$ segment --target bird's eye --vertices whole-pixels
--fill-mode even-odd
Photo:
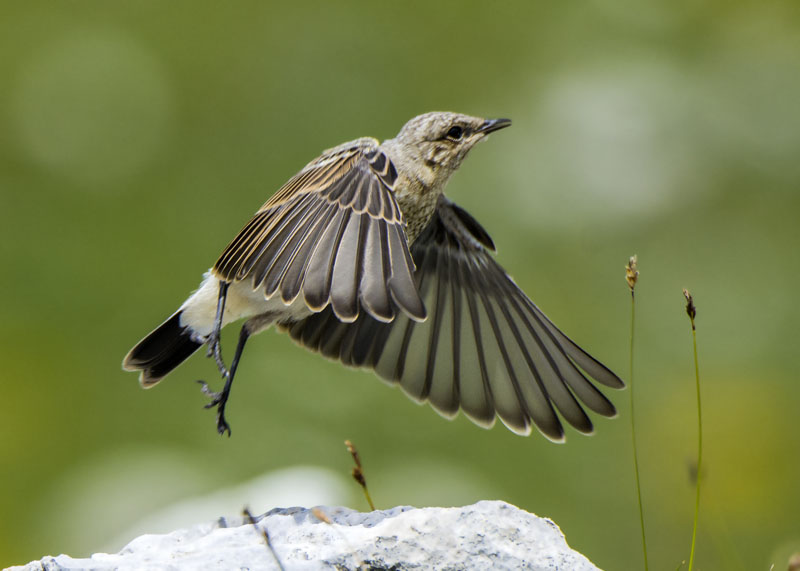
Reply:
[[[452,126],[448,131],[446,137],[456,141],[461,139],[464,133],[464,129],[459,126]]]

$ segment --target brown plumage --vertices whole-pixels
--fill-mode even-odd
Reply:
[[[122,366],[128,370],[140,370],[143,387],[155,384],[201,345],[207,343],[226,382],[220,394],[207,391],[218,410],[218,430],[231,432],[224,418],[224,409],[241,352],[249,336],[275,324],[302,345],[351,366],[368,367],[419,402],[429,401],[440,414],[452,418],[460,408],[476,423],[489,427],[497,415],[513,431],[526,435],[534,425],[550,439],[562,441],[564,434],[559,415],[581,432],[592,432],[592,423],[580,404],[599,414],[613,417],[615,408],[587,377],[614,389],[625,386],[618,377],[572,342],[531,302],[493,258],[494,245],[489,235],[473,217],[442,195],[443,188],[473,146],[491,132],[511,124],[507,119],[488,120],[452,113],[431,113],[411,119],[396,138],[382,142],[365,137],[325,152],[288,181],[259,210],[224,251],[199,288],[174,315],[130,351]],[[229,322],[246,318],[230,369],[222,362],[218,331]]]

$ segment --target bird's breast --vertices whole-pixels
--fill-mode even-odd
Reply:
[[[421,232],[429,223],[435,211],[438,198],[441,193],[434,190],[422,187],[422,185],[415,185],[404,192],[396,192],[396,198],[403,215],[406,226],[406,232],[409,244],[413,243]]]

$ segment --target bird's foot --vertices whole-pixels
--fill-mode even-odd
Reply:
[[[211,390],[208,384],[202,380],[197,381],[201,386],[202,392],[212,400],[203,407],[209,409],[215,407],[217,408],[217,430],[220,435],[224,435],[227,431],[229,438],[231,434],[231,429],[225,418],[225,408],[229,394],[229,382],[228,384],[229,375],[226,374],[226,384],[222,391],[216,392]]]

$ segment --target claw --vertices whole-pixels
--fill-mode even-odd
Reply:
[[[201,385],[201,389],[204,394],[209,397],[214,401],[220,396],[220,393],[212,391],[209,386],[205,381],[201,380],[195,381]],[[213,402],[205,406],[208,408],[218,403]]]
[[[224,435],[226,431],[227,432],[229,439],[231,435],[231,431],[230,427],[226,421],[223,414],[220,412],[217,416],[217,430],[220,435]]]

